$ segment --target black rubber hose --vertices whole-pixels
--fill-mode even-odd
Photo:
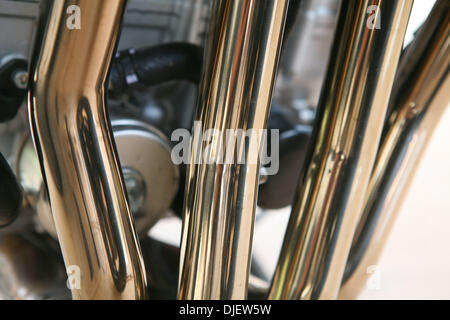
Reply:
[[[112,63],[110,79],[111,89],[114,92],[123,90],[133,84],[138,82],[146,86],[150,86],[174,80],[185,80],[198,84],[200,80],[203,56],[203,48],[197,45],[186,43],[170,43],[136,50],[132,49],[119,52],[116,56]]]
[[[23,196],[21,188],[17,181],[15,176],[9,165],[4,157],[0,153],[0,227],[3,227],[13,222],[17,216],[21,207]]]
[[[110,88],[112,92],[121,92],[129,86],[136,83],[140,83],[146,86],[150,86],[174,80],[185,80],[197,84],[200,82],[201,73],[203,58],[203,47],[194,44],[181,42],[176,42],[138,49],[131,49],[118,52],[112,62],[110,78]],[[291,0],[289,4],[285,27],[285,33],[283,42],[285,42],[294,25],[300,6],[300,0]]]

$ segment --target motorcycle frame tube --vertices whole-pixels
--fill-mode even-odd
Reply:
[[[41,13],[30,70],[29,95],[29,112],[33,138],[40,160],[43,175],[49,196],[51,208],[74,299],[142,299],[146,297],[146,278],[143,260],[129,207],[105,104],[106,98],[105,84],[111,59],[115,49],[126,0],[85,0],[71,1],[41,1]],[[75,12],[68,8],[72,5],[77,5],[80,15],[80,29],[68,29],[67,18]]]
[[[363,211],[348,259],[343,285],[338,296],[342,299],[356,298],[362,290],[372,273],[368,271],[370,267],[376,265],[392,229],[417,168],[436,127],[449,105],[450,79],[449,75],[450,63],[450,5],[447,0],[437,1],[424,26],[418,32],[414,41],[408,48],[403,56],[396,78],[400,84],[392,100],[393,110],[382,141],[371,177]]]
[[[188,168],[182,233],[178,299],[246,299],[251,255],[254,218],[259,178],[260,163],[251,163],[250,158],[255,156],[250,150],[259,150],[258,141],[251,139],[245,146],[243,142],[224,147],[224,155],[231,151],[236,156],[243,150],[244,163],[219,163],[219,161],[195,163],[198,149],[194,132],[194,142],[191,149],[191,163]],[[208,130],[215,129],[222,133],[229,129],[257,130],[266,128],[267,119],[270,108],[273,87],[279,58],[288,1],[284,0],[219,0],[214,2],[210,24],[195,119],[201,121],[200,136]],[[212,138],[210,144],[200,141],[200,146],[210,145],[211,150],[215,150],[220,139]]]
[[[340,9],[335,37],[328,68],[318,107],[318,115],[312,142],[298,186],[280,255],[268,297],[270,299],[333,299],[337,298],[348,254],[356,226],[361,213],[365,193],[377,151],[392,86],[413,1],[364,0],[360,1],[343,1]],[[377,5],[377,13],[381,18],[381,28],[369,28],[368,21],[369,15],[367,10],[370,5]]]

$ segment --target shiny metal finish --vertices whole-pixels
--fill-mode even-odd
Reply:
[[[269,295],[269,299],[333,299],[337,297],[353,235],[361,210],[372,167],[374,162],[394,77],[411,8],[413,1],[342,1],[336,33],[336,39],[333,45],[327,74],[319,103],[317,128],[313,136],[313,146],[300,180],[285,238]],[[381,16],[381,29],[369,28],[367,9],[370,5],[377,5]]]
[[[247,292],[253,229],[259,174],[259,162],[252,164],[250,158],[256,156],[249,151],[258,149],[257,141],[251,139],[245,149],[242,141],[231,146],[226,145],[224,153],[232,151],[235,156],[243,148],[245,163],[220,164],[216,161],[190,165],[187,176],[181,249],[179,288],[179,299],[245,299]],[[288,1],[284,0],[219,0],[214,2],[204,64],[204,73],[200,87],[198,107],[195,119],[201,121],[201,134],[210,129],[216,129],[223,133],[228,129],[265,129],[270,105]],[[212,139],[210,151],[217,150],[218,139]],[[191,164],[196,154],[196,144],[194,141]]]
[[[34,55],[31,64],[29,102],[30,120],[35,144],[40,160],[44,178],[48,190],[54,221],[67,269],[74,266],[79,267],[80,285],[72,290],[73,299],[141,299],[146,297],[146,281],[143,261],[126,198],[124,183],[120,173],[118,160],[105,106],[105,80],[117,38],[125,1],[119,0],[80,0],[75,2],[81,13],[80,29],[67,28],[67,9],[74,1],[43,1]]]
[[[370,274],[367,270],[369,266],[376,264],[395,221],[404,197],[413,178],[417,167],[436,126],[450,102],[450,4],[447,0],[437,1],[428,19],[416,35],[415,39],[403,55],[396,78],[396,93],[391,100],[392,112],[389,122],[386,127],[371,177],[362,215],[356,231],[345,272],[344,284],[340,292],[340,298],[347,299],[355,298],[363,288]]]

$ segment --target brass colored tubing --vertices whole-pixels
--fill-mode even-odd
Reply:
[[[253,229],[259,174],[259,162],[254,163],[250,158],[256,156],[252,152],[258,149],[257,142],[252,138],[248,144],[242,141],[224,147],[224,154],[239,154],[243,149],[244,161],[228,163],[198,161],[193,163],[198,150],[194,141],[187,177],[181,249],[179,285],[179,299],[245,299],[247,292]],[[288,0],[218,0],[214,1],[204,64],[204,72],[199,91],[198,109],[195,119],[201,122],[200,136],[211,128],[223,134],[228,129],[256,130],[265,128],[269,111],[282,39]],[[214,138],[209,145],[203,141],[202,146],[210,146],[211,150],[215,150],[221,139]]]
[[[417,33],[413,42],[407,49],[402,58],[396,78],[397,87],[392,102],[392,113],[386,128],[371,177],[362,215],[355,235],[346,268],[344,282],[339,296],[344,299],[355,298],[363,288],[370,275],[367,271],[370,266],[376,264],[392,228],[417,167],[435,128],[450,102],[450,3],[445,0],[438,0],[427,20]]]
[[[318,119],[310,151],[299,184],[278,263],[269,294],[269,299],[333,299],[337,297],[352,239],[362,208],[365,193],[377,151],[392,86],[412,5],[412,0],[387,1],[382,0],[342,1],[335,38],[330,57],[330,61],[318,108]],[[382,18],[378,29],[376,23],[370,24],[368,7],[374,5],[379,8],[375,12]]]
[[[60,244],[67,269],[74,299],[141,299],[146,297],[146,280],[142,257],[125,193],[124,184],[105,106],[105,81],[115,46],[126,1],[122,0],[92,0],[60,1],[41,1],[41,14],[30,72],[29,110],[34,141],[40,160]]]

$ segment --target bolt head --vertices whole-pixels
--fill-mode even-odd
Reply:
[[[23,90],[27,88],[28,80],[28,74],[26,71],[22,70],[18,71],[15,71],[12,76],[13,77],[13,81],[16,87]]]

